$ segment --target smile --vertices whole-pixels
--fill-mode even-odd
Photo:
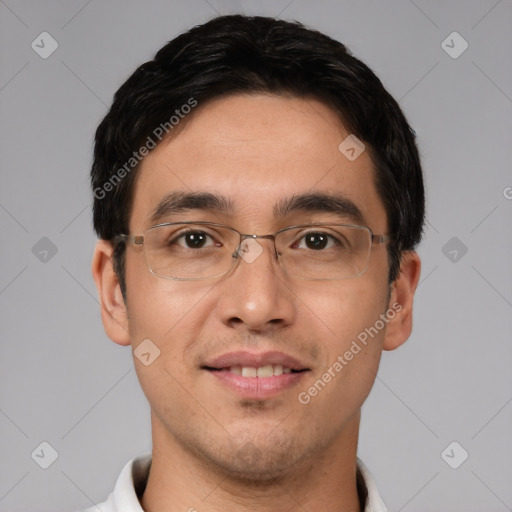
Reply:
[[[208,368],[209,370],[218,371],[226,371],[236,375],[249,378],[267,378],[284,374],[296,373],[304,370],[293,370],[290,368],[278,364],[276,365],[267,365],[256,368],[257,367],[243,366],[234,366],[227,368],[223,368],[219,369],[215,368]]]

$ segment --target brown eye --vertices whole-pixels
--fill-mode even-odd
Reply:
[[[204,232],[200,231],[190,231],[180,235],[171,242],[175,243],[183,247],[193,249],[199,249],[207,246],[214,245],[214,242],[210,235]]]
[[[331,248],[335,246],[340,245],[339,241],[332,236],[324,232],[309,232],[301,237],[299,241],[293,246],[301,249],[307,249],[315,251],[321,251],[327,248]]]
[[[305,245],[310,249],[317,250],[323,249],[327,246],[328,242],[328,236],[322,233],[310,233],[304,237],[305,241]]]

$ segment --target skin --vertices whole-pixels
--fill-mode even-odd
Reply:
[[[287,276],[272,255],[270,240],[258,241],[265,251],[252,263],[241,262],[230,274],[210,281],[182,282],[158,278],[148,272],[141,247],[128,246],[126,257],[127,304],[123,299],[111,260],[113,248],[108,241],[98,241],[91,267],[102,303],[102,318],[107,335],[116,343],[135,347],[148,337],[159,347],[161,354],[149,367],[134,358],[135,367],[143,390],[151,406],[153,461],[148,484],[141,503],[145,511],[252,511],[299,510],[360,511],[356,488],[356,454],[361,406],[372,388],[382,351],[395,349],[408,339],[412,326],[412,303],[420,272],[420,259],[415,252],[405,252],[399,277],[389,288],[387,251],[384,245],[373,246],[368,270],[358,278],[327,281],[309,281]],[[206,211],[191,211],[171,220],[191,219],[225,223],[244,233],[272,234],[281,227],[304,222],[344,221],[328,213],[301,213],[275,219],[272,207],[282,198],[305,192],[342,192],[361,209],[366,224],[376,233],[387,234],[387,218],[374,184],[374,167],[367,150],[351,163],[337,148],[348,133],[335,113],[318,100],[268,95],[233,95],[199,105],[175,137],[158,145],[143,161],[138,174],[130,220],[130,234],[141,234],[149,225],[149,213],[166,194],[173,191],[213,191],[230,198],[237,210],[230,215]],[[242,400],[200,367],[206,360],[231,351],[248,349],[257,352],[278,350],[294,356],[311,368],[298,385],[264,401]],[[297,394],[308,389],[347,350],[359,333],[376,322],[387,309],[397,301],[403,308],[306,406],[298,401]]]

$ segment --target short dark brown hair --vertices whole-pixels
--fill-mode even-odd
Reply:
[[[110,240],[122,233],[128,233],[140,148],[152,140],[155,146],[178,123],[186,122],[184,106],[235,93],[271,93],[316,98],[324,102],[338,114],[346,129],[363,141],[376,168],[376,188],[387,212],[388,230],[395,237],[388,247],[390,284],[398,277],[402,251],[413,250],[422,238],[425,203],[421,165],[414,134],[398,104],[385,89],[381,82],[367,66],[351,54],[343,44],[315,30],[309,29],[300,24],[271,18],[230,15],[215,18],[180,35],[160,49],[154,59],[141,65],[116,92],[112,106],[96,131],[91,180],[94,195],[93,216],[94,229],[100,238]],[[126,299],[124,243],[115,245],[113,261],[123,294]]]

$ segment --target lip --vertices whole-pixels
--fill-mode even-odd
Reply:
[[[255,367],[256,368],[268,365],[281,365],[297,371],[304,370],[310,370],[307,366],[294,357],[278,351],[269,351],[261,353],[253,353],[245,351],[237,351],[224,354],[205,363],[203,367],[213,368],[218,370],[235,366]]]
[[[295,358],[284,353],[272,351],[257,354],[243,351],[238,351],[225,354],[211,360],[201,368],[206,371],[223,385],[242,398],[260,400],[272,397],[298,384],[299,382],[310,369],[304,364]],[[230,368],[236,366],[257,368],[268,365],[283,365],[299,373],[289,373],[267,377],[243,377],[237,374],[231,373]]]
[[[244,377],[234,374],[227,370],[206,370],[208,373],[242,398],[246,399],[259,400],[270,398],[275,396],[289,388],[297,385],[307,372],[291,373],[275,376],[262,378],[256,377]]]

